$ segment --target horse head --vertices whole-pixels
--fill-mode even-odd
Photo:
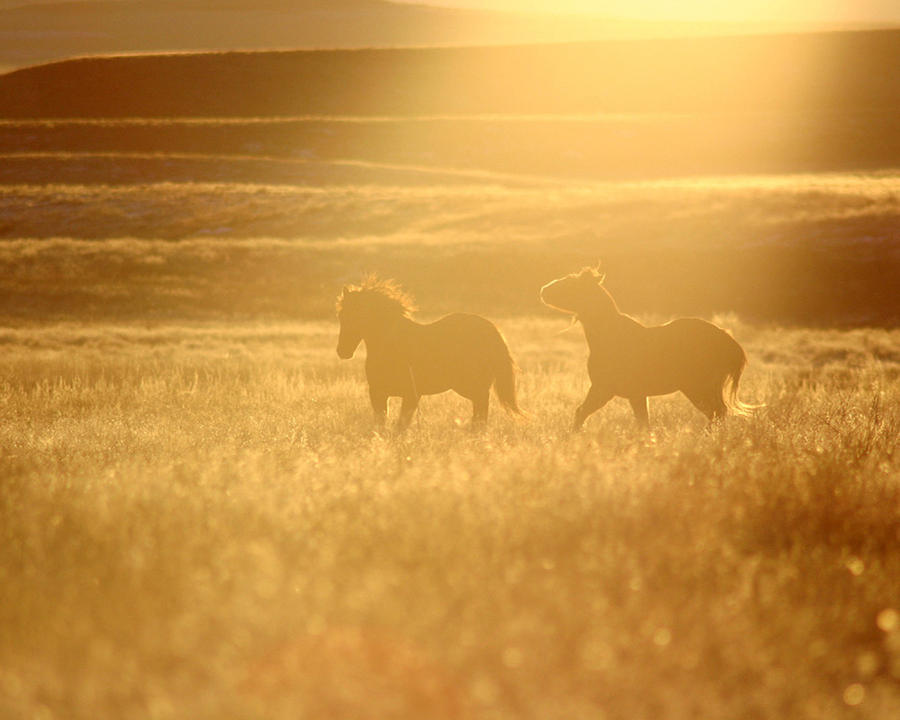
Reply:
[[[605,276],[598,267],[594,268],[588,267],[577,273],[570,274],[552,281],[541,288],[540,297],[544,304],[559,311],[576,315],[595,314],[597,310],[612,309],[617,312],[613,299],[602,285]]]
[[[381,279],[376,275],[371,273],[363,277],[360,285],[344,286],[337,300],[337,310],[340,323],[340,330],[337,352],[342,359],[350,359],[362,340],[376,336],[400,318],[410,318],[415,308],[412,297],[403,290],[397,282],[391,279]]]
[[[362,340],[365,324],[363,309],[361,303],[360,292],[345,285],[338,299],[338,315],[340,323],[340,329],[337,347],[337,354],[342,359],[348,359],[352,357]]]

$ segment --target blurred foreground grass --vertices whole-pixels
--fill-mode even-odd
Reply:
[[[341,364],[334,355],[335,323],[162,326],[35,326],[1,333],[0,376],[0,716],[12,718],[748,718],[891,718],[900,713],[900,538],[900,332],[887,330],[817,331],[743,325],[733,317],[724,319],[751,356],[743,395],[766,409],[708,430],[686,400],[674,397],[651,401],[652,440],[636,435],[627,403],[611,403],[574,438],[565,431],[586,386],[583,339],[574,332],[556,336],[563,321],[499,319],[521,367],[521,402],[534,416],[525,424],[495,413],[484,436],[467,432],[468,404],[451,394],[425,399],[411,431],[403,438],[372,435],[360,359]]]

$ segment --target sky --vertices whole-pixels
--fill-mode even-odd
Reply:
[[[900,20],[900,0],[394,0],[402,2],[417,2],[426,4],[501,10],[584,13],[627,18],[663,20],[763,21],[845,22],[849,21]]]

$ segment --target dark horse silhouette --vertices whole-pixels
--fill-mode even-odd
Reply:
[[[369,276],[358,286],[344,287],[337,303],[340,326],[337,354],[343,359],[350,359],[362,340],[367,343],[366,372],[371,402],[378,426],[385,424],[388,397],[402,397],[402,402],[398,426],[402,431],[409,425],[421,396],[440,393],[452,389],[473,403],[473,426],[483,425],[487,419],[490,389],[493,385],[500,403],[507,411],[522,415],[516,400],[515,366],[502,335],[491,321],[473,314],[453,313],[431,323],[419,323],[411,318],[414,307],[411,297],[394,281]]]
[[[644,428],[649,428],[648,397],[680,391],[711,421],[724,416],[729,409],[738,414],[745,414],[752,408],[737,399],[738,384],[746,362],[744,350],[726,331],[706,321],[695,318],[680,318],[660,326],[648,327],[620,312],[611,295],[602,285],[604,277],[597,269],[587,268],[553,281],[541,288],[540,297],[546,305],[566,313],[582,323],[589,348],[588,371],[592,385],[583,403],[576,410],[573,430],[580,429],[587,417],[604,406],[614,396],[628,398],[638,423]]]

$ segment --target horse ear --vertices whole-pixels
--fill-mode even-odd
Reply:
[[[342,289],[342,296],[344,296],[350,293],[351,291],[349,287],[350,286],[344,285]]]
[[[604,282],[606,275],[603,271],[603,265],[602,260],[598,259],[597,266],[593,268],[593,272],[597,280],[598,284],[602,284]]]

